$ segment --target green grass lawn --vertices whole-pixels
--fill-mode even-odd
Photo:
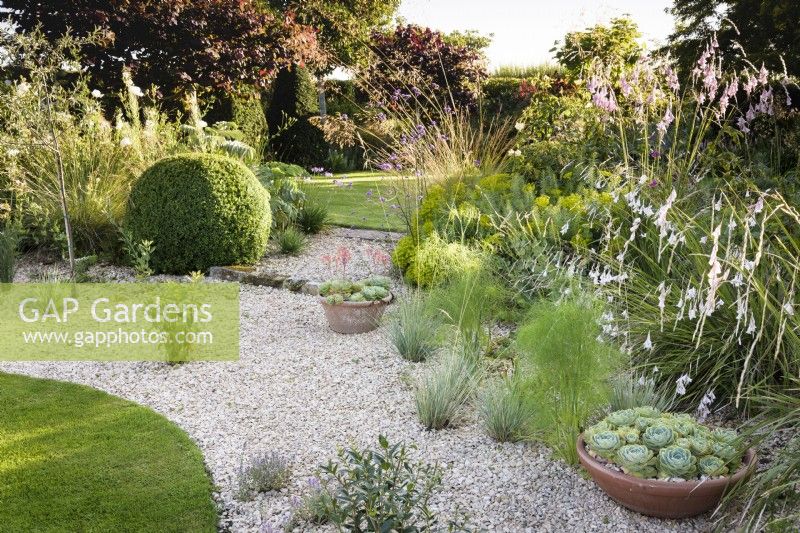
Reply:
[[[211,495],[212,485],[205,469],[201,452],[181,429],[151,410],[87,387],[0,373],[0,530],[18,532],[171,531],[216,532],[217,514]]]
[[[329,208],[329,223],[340,226],[397,231],[403,231],[404,225],[397,211],[391,207],[394,203],[396,178],[386,177],[379,173],[369,172],[358,172],[337,175],[332,178],[316,177],[305,185],[307,194]]]

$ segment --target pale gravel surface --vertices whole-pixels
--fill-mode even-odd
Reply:
[[[339,271],[332,271],[322,262],[325,255],[335,255],[339,247],[345,247],[351,252],[352,258],[345,274],[354,279],[360,279],[368,276],[372,273],[387,274],[391,266],[374,265],[369,259],[370,250],[390,251],[398,234],[366,230],[352,230],[341,228],[327,228],[322,234],[308,236],[305,250],[296,256],[285,256],[277,253],[273,243],[271,252],[259,263],[258,268],[277,271],[297,279],[320,281],[328,277],[339,276]],[[362,236],[370,238],[359,238]]]
[[[653,519],[632,513],[611,502],[594,484],[572,468],[552,459],[547,449],[536,444],[498,444],[485,435],[471,411],[457,428],[427,433],[416,419],[410,384],[426,367],[402,361],[386,340],[384,328],[360,336],[344,336],[329,331],[315,297],[262,287],[241,287],[241,361],[220,363],[190,363],[173,366],[157,363],[2,363],[0,370],[87,384],[153,408],[184,428],[200,447],[219,492],[215,495],[222,509],[221,529],[240,533],[282,526],[291,514],[292,500],[303,493],[316,466],[334,456],[338,445],[373,445],[381,432],[393,442],[401,440],[419,445],[417,456],[429,462],[439,462],[447,469],[442,490],[433,503],[447,518],[465,510],[472,530],[499,531],[704,531],[710,528],[705,518],[677,522]],[[279,493],[261,494],[255,501],[242,503],[235,499],[236,475],[243,456],[262,451],[276,451],[289,457],[294,465],[291,486]],[[131,275],[123,269],[98,267],[120,280]],[[331,529],[311,525],[307,531]],[[35,265],[27,264],[22,274],[27,274]],[[309,268],[309,276],[319,273]]]

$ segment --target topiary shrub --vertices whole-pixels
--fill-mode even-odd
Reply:
[[[151,263],[156,272],[183,274],[192,271],[204,271],[215,265],[248,264],[255,262],[265,254],[269,237],[271,218],[268,193],[244,164],[225,156],[206,154],[186,154],[164,158],[143,173],[132,189],[126,223],[135,241],[152,240],[155,247],[151,257]]]

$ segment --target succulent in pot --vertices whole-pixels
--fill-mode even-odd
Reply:
[[[353,255],[347,248],[340,247],[334,256],[327,255],[323,257],[323,262],[331,269],[335,271],[335,277],[322,283],[319,287],[320,301],[330,328],[338,333],[347,334],[364,333],[376,329],[383,314],[392,297],[390,289],[391,281],[388,277],[372,273],[374,263],[389,264],[389,255],[370,248],[367,253],[371,275],[361,280],[353,281],[347,277],[347,267]]]
[[[661,413],[651,407],[613,412],[598,423],[586,429],[577,444],[580,461],[596,482],[613,499],[624,506],[647,515],[669,518],[679,518],[697,515],[712,509],[732,486],[744,482],[751,475],[756,463],[755,452],[751,449],[746,450],[741,438],[735,430],[724,428],[711,429],[699,423],[689,415]]]

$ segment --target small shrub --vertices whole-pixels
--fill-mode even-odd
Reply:
[[[301,252],[306,247],[306,239],[304,235],[295,228],[290,226],[276,234],[274,238],[279,247],[281,253],[289,255],[295,255]]]
[[[437,349],[435,320],[431,315],[423,298],[419,294],[415,294],[399,304],[397,310],[393,316],[389,330],[389,336],[392,343],[404,359],[414,362],[420,362],[425,360],[433,354]]]
[[[151,267],[151,259],[154,248],[152,241],[148,240],[135,241],[130,231],[126,230],[122,230],[120,239],[123,244],[128,263],[134,270],[135,275],[137,279],[147,278],[154,273]]]
[[[126,223],[135,241],[152,240],[155,246],[151,259],[154,270],[159,272],[184,274],[193,270],[206,270],[214,265],[252,264],[264,255],[269,238],[271,218],[268,193],[244,164],[228,157],[209,154],[186,154],[162,159],[147,170],[132,189]]]
[[[609,400],[609,380],[622,358],[621,352],[613,346],[598,339],[601,332],[598,322],[599,314],[594,302],[572,299],[559,302],[542,301],[534,305],[527,322],[520,328],[517,338],[517,348],[521,355],[519,372],[526,403],[530,408],[533,434],[552,448],[556,454],[572,465],[577,463],[576,440],[589,417],[606,406]]]
[[[14,225],[8,224],[3,231],[0,231],[0,283],[11,283],[13,281],[18,253],[19,244],[21,236],[19,229]]]
[[[486,430],[491,437],[500,442],[517,442],[525,437],[530,420],[530,414],[520,387],[512,380],[506,380],[502,382],[493,384],[482,394],[479,409],[480,415]]]
[[[75,259],[75,266],[73,274],[73,281],[80,283],[91,281],[91,277],[87,271],[98,262],[98,257],[95,255],[91,255]]]
[[[415,259],[406,273],[406,280],[422,288],[430,288],[447,281],[462,273],[480,270],[484,260],[483,254],[478,250],[456,242],[446,242],[435,233],[425,240],[419,247]]]
[[[339,450],[338,461],[331,461],[320,470],[330,479],[328,490],[332,496],[326,503],[330,506],[328,515],[334,524],[349,531],[430,531],[437,526],[437,517],[427,502],[441,483],[442,468],[420,462],[412,463],[408,450],[416,448],[402,443],[391,445],[384,436],[379,436],[379,449]]]
[[[289,480],[291,473],[290,465],[284,457],[273,452],[255,456],[248,466],[240,466],[238,498],[243,500],[249,498],[252,494],[278,490],[285,487]]]
[[[404,274],[410,267],[414,260],[417,248],[417,241],[412,235],[407,235],[398,240],[392,253],[392,263]]]
[[[306,234],[317,234],[322,230],[328,219],[328,207],[316,202],[306,201],[299,210],[294,223]]]
[[[300,500],[299,504],[295,509],[286,527],[287,531],[299,526],[303,522],[319,525],[327,523],[331,521],[331,515],[334,508],[334,504],[331,493],[327,485],[323,485],[317,477],[313,477],[308,479],[309,490]]]
[[[667,411],[672,407],[673,399],[663,387],[659,387],[652,377],[639,376],[634,373],[628,372],[614,377],[611,381],[611,390],[610,405],[612,411],[616,411],[646,406],[651,406],[662,411]]]
[[[477,385],[481,369],[478,351],[474,343],[461,342],[453,350],[446,352],[442,360],[437,363],[421,381],[418,385],[415,394],[415,402],[419,420],[428,430],[441,429],[453,425],[460,411],[464,405],[471,397]]]

